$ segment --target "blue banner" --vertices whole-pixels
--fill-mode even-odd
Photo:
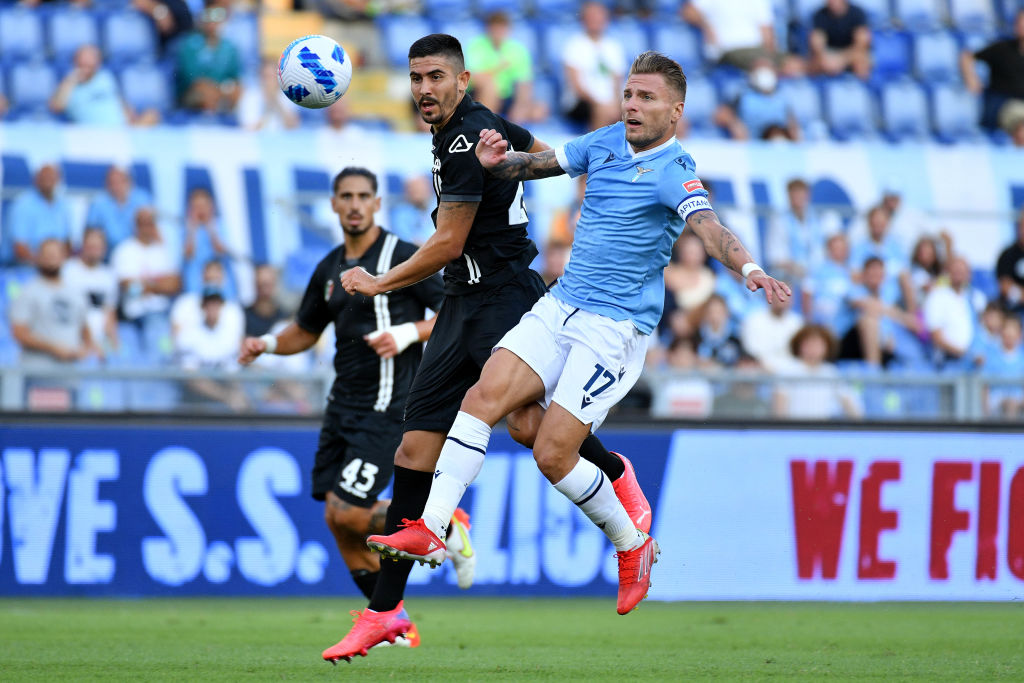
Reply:
[[[323,520],[323,505],[310,497],[310,475],[318,433],[314,428],[146,428],[98,426],[0,427],[0,594],[120,596],[191,595],[302,595],[353,594],[357,593]],[[541,477],[529,453],[503,434],[495,434],[484,470],[463,501],[472,516],[472,532],[479,557],[474,594],[560,595],[569,587],[583,594],[614,595],[616,580],[614,553],[604,536]],[[664,471],[670,434],[606,433],[607,445],[635,452],[640,481],[653,495]],[[447,594],[458,592],[450,566],[431,571],[418,566],[411,578],[411,593]]]

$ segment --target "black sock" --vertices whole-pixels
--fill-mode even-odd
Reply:
[[[396,465],[394,469],[394,483],[392,500],[386,518],[385,533],[390,534],[396,532],[403,518],[413,520],[421,517],[431,488],[433,472],[423,472],[409,469]],[[369,609],[380,612],[393,610],[403,598],[407,580],[413,564],[412,560],[394,560],[382,557],[379,577],[369,603]]]
[[[594,464],[608,477],[609,481],[615,481],[624,474],[625,466],[623,462],[618,456],[611,454],[594,434],[590,432],[579,448],[579,453],[582,458]]]
[[[379,576],[380,572],[376,571],[373,572],[363,569],[351,571],[351,575],[354,582],[367,599],[371,598]]]

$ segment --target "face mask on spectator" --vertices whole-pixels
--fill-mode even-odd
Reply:
[[[758,90],[762,92],[769,93],[773,91],[777,84],[777,76],[774,70],[768,67],[756,67],[751,73],[750,78],[751,85]]]

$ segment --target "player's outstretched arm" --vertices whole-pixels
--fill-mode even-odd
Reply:
[[[279,355],[290,355],[302,352],[312,347],[320,337],[308,331],[293,322],[277,335],[264,335],[260,337],[246,337],[243,341],[239,352],[238,361],[241,365],[249,365],[264,353],[273,353]]]
[[[740,241],[729,229],[722,225],[714,211],[707,209],[693,212],[686,220],[687,224],[701,239],[708,254],[735,272],[746,275],[746,287],[751,291],[764,289],[767,301],[771,303],[776,297],[783,301],[792,295],[788,285],[769,276],[760,267],[747,273],[743,273],[744,266],[755,263],[749,252]]]
[[[508,180],[530,180],[557,176],[565,173],[558,162],[554,150],[548,149],[535,153],[508,151],[508,142],[494,129],[485,129],[481,133],[475,152],[483,167],[497,177]]]

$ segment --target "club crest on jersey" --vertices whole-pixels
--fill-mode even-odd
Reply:
[[[448,150],[449,153],[458,153],[470,150],[473,146],[467,139],[464,134],[460,134],[451,144]]]
[[[333,279],[327,281],[324,290],[324,300],[329,301],[331,297],[334,290],[334,283]]]
[[[694,180],[687,181],[682,184],[685,190],[690,193],[694,192],[698,190],[704,190],[703,185],[699,179],[692,179]]]
[[[645,168],[637,164],[636,169],[636,175],[632,178],[630,182],[635,182],[641,178],[645,174],[653,171],[653,168]]]

